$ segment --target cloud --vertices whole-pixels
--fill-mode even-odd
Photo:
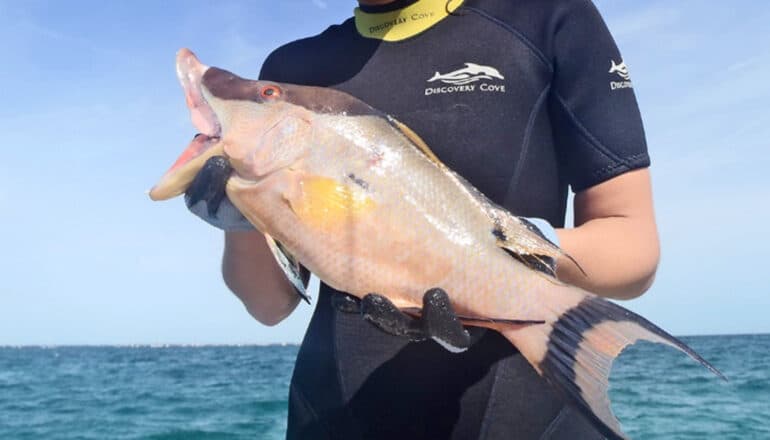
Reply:
[[[766,63],[770,56],[770,54],[766,53],[761,53],[761,54],[749,57],[739,61],[737,61],[727,67],[727,71],[731,73],[736,73],[748,69],[755,69],[758,64]]]
[[[326,9],[328,8],[328,4],[323,0],[312,0],[312,3],[317,7],[320,9]]]

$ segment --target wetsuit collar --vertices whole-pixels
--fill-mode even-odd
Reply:
[[[381,39],[387,41],[399,41],[416,35],[426,30],[445,18],[462,4],[463,0],[420,0],[400,9],[381,12],[368,12],[359,7],[354,10],[356,28],[362,36],[368,38]]]
[[[359,8],[363,11],[369,13],[377,13],[388,12],[404,8],[413,4],[419,0],[392,0],[387,3],[383,4],[370,5],[359,2]]]

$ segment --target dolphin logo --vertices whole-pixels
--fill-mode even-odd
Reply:
[[[504,80],[504,78],[498,70],[489,66],[485,66],[473,63],[464,63],[465,67],[446,74],[442,74],[437,71],[432,78],[427,81],[430,82],[439,81],[454,85],[462,85],[478,81],[484,79],[490,80],[494,78]]]
[[[614,60],[611,60],[611,67],[608,73],[612,74],[613,73],[617,73],[622,79],[626,80],[630,80],[630,75],[628,71],[628,68],[625,63],[621,60],[620,64],[616,64]]]

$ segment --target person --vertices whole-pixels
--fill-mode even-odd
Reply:
[[[442,160],[490,198],[516,215],[546,219],[554,240],[579,263],[585,273],[569,262],[558,261],[558,278],[603,296],[625,300],[642,294],[652,283],[660,254],[653,209],[647,149],[640,116],[628,70],[600,14],[589,0],[361,0],[354,17],[317,35],[279,47],[264,62],[260,77],[270,81],[330,87],[342,90],[395,117],[418,133]],[[453,355],[432,341],[412,342],[380,331],[355,314],[343,313],[333,305],[342,294],[322,283],[316,309],[299,352],[291,384],[287,438],[328,438],[579,439],[602,437],[585,418],[559,398],[510,343],[494,331],[474,330],[474,344],[465,352]],[[258,322],[275,326],[295,309],[299,300],[258,231],[218,225],[226,230],[222,269],[225,282]],[[568,187],[574,191],[574,228],[564,228]]]

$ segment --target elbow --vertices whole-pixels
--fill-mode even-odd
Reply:
[[[621,289],[611,292],[610,296],[615,299],[624,300],[629,300],[637,298],[641,296],[649,290],[655,279],[655,269],[651,273],[636,279],[630,282]]]
[[[228,287],[242,303],[248,314],[261,324],[270,327],[276,326],[289,316],[296,306],[297,302],[286,296],[282,298],[273,298],[265,292],[237,290],[228,285]]]
[[[260,323],[267,326],[275,326],[286,318],[295,308],[298,303],[298,298],[283,272],[275,262],[263,235],[257,232],[248,232],[244,233],[227,233],[225,240],[225,251],[222,259],[221,272],[224,283],[243,304],[247,312]]]
[[[660,244],[656,235],[643,261],[641,275],[635,284],[635,288],[631,289],[631,293],[633,296],[629,299],[639,297],[648,291],[654,283],[656,276],[660,260]]]
[[[661,256],[660,243],[657,232],[653,228],[653,232],[648,235],[637,243],[635,247],[637,251],[632,260],[634,267],[628,272],[631,276],[626,286],[624,293],[616,298],[627,300],[638,298],[648,291],[654,283]]]
[[[295,308],[298,302],[295,295],[290,295],[284,292],[277,292],[265,291],[252,285],[245,284],[239,281],[238,277],[233,276],[224,270],[223,279],[228,288],[242,303],[247,312],[257,321],[262,324],[269,327],[277,325],[290,315]]]
[[[637,289],[634,289],[632,293],[634,294],[633,298],[637,298],[647,292],[652,286],[655,280],[657,272],[658,264],[658,258],[656,258],[649,271],[639,280]]]
[[[611,298],[622,300],[630,300],[640,297],[650,289],[655,280],[660,258],[660,251],[657,241],[634,259],[634,267],[628,273],[629,277],[622,283],[607,293]]]
[[[261,324],[266,326],[271,327],[275,326],[282,322],[290,313],[290,311],[282,314],[273,312],[274,313],[267,313],[261,308],[254,307],[249,304],[244,302],[244,306],[249,314],[257,321]]]

